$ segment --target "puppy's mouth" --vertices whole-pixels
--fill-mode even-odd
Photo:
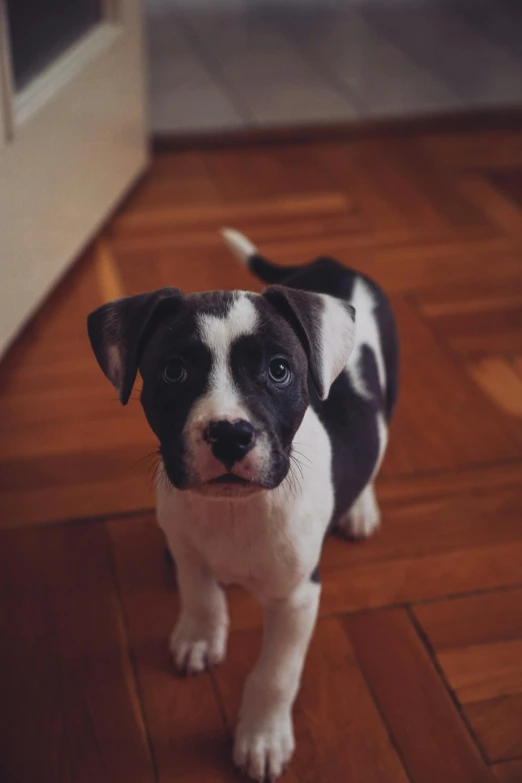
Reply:
[[[247,498],[265,489],[258,481],[245,478],[233,473],[228,472],[191,487],[192,491],[205,496],[224,499],[236,499]]]
[[[210,480],[208,483],[211,484],[229,485],[242,486],[247,486],[253,483],[251,481],[235,474],[230,473],[226,473]]]

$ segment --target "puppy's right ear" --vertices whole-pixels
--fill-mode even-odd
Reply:
[[[126,405],[130,396],[138,370],[141,354],[146,343],[161,320],[165,317],[178,312],[184,299],[182,292],[175,288],[164,288],[152,292],[124,298],[103,305],[88,315],[87,326],[90,343],[100,367],[118,391],[121,404]]]

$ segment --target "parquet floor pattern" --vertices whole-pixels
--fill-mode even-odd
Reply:
[[[403,345],[402,395],[378,489],[385,523],[375,538],[357,546],[333,538],[325,545],[321,612],[295,710],[297,753],[284,779],[288,783],[521,783],[522,771],[522,129],[408,132],[340,141],[162,153],[154,156],[149,173],[33,320],[2,364],[0,383],[0,582],[2,587],[0,664],[3,728],[0,737],[0,780],[12,783],[218,783],[242,779],[230,762],[231,736],[243,681],[260,645],[260,610],[241,590],[229,590],[233,629],[227,661],[212,673],[181,681],[172,674],[166,642],[178,605],[174,579],[154,517],[148,456],[156,447],[140,410],[137,390],[127,408],[121,408],[90,353],[85,332],[85,314],[106,299],[164,285],[177,285],[188,291],[212,288],[260,288],[224,249],[216,230],[225,223],[246,232],[271,258],[287,265],[327,252],[375,277],[389,292],[397,314]]]

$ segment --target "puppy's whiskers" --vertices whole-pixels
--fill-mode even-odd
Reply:
[[[306,455],[296,449],[295,446],[299,446],[303,448],[307,448],[307,444],[295,442],[292,445],[292,452],[293,454],[297,454],[302,458],[306,460],[311,466],[312,464],[312,459]]]
[[[296,474],[294,466],[298,468],[301,474],[301,477],[304,478],[301,468],[297,461],[290,454],[289,470],[282,485],[286,485],[294,498],[296,499],[298,491],[302,494],[302,486],[298,476]]]
[[[154,464],[156,463],[156,459],[160,454],[159,450],[157,449],[145,455],[132,464],[131,469],[149,460],[154,460]]]
[[[148,471],[149,481],[149,492],[151,492],[157,488],[159,479],[161,478],[161,474],[163,471],[163,466],[161,453],[157,451],[152,455],[148,455],[155,457],[154,462],[150,466]]]
[[[302,479],[304,480],[304,475],[301,463],[300,462],[292,453],[290,457],[292,461],[293,465],[295,465],[299,471],[300,474]]]

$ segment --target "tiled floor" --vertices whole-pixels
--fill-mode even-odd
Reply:
[[[151,119],[153,132],[162,134],[359,120],[522,104],[522,4],[515,0],[304,0],[147,0],[150,71]]]

